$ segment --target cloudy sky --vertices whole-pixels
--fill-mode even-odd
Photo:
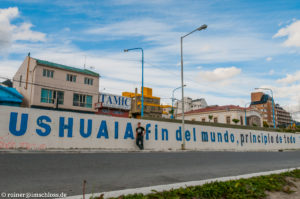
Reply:
[[[120,95],[124,91],[134,91],[135,87],[141,87],[141,54],[138,50],[126,53],[122,50],[128,48],[143,47],[145,55],[145,86],[153,88],[154,95],[161,97],[164,103],[170,103],[172,90],[181,85],[180,74],[180,37],[206,23],[208,28],[184,38],[184,61],[185,95],[194,98],[205,98],[210,105],[216,104],[220,105],[233,104],[243,106],[250,101],[250,93],[257,87],[273,88],[275,101],[293,112],[300,110],[300,1],[288,0],[255,0],[249,1],[213,0],[209,1],[199,0],[188,0],[184,1],[170,0],[154,0],[150,1],[132,0],[83,1],[67,0],[63,1],[55,0],[1,0],[0,5],[0,77],[12,78],[17,69],[30,51],[33,57],[67,65],[83,68],[84,64],[101,75],[99,90]],[[176,99],[181,97],[180,89],[175,94]]]

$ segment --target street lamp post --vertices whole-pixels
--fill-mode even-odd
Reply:
[[[245,126],[247,126],[247,122],[246,109],[247,105],[251,103],[252,102],[249,102],[245,104]]]
[[[144,53],[143,48],[132,48],[130,49],[125,49],[124,52],[126,52],[134,50],[141,50],[142,54],[142,88],[141,95],[142,93],[141,104],[141,119],[144,115]]]
[[[181,88],[181,86],[176,88],[172,91],[172,119],[174,119],[174,93],[177,89]],[[183,85],[184,87],[187,85]]]
[[[265,90],[269,90],[271,92],[272,98],[272,102],[273,116],[273,124],[275,129],[276,127],[275,117],[274,102],[273,93],[272,89],[268,88],[255,88],[257,91],[258,89]]]
[[[207,28],[207,25],[205,24],[203,25],[189,33],[181,37],[181,80],[182,96],[182,135],[183,139],[181,148],[182,148],[183,151],[185,148],[185,136],[184,119],[184,87],[183,70],[183,38],[186,37],[191,34],[195,32],[196,31],[200,31]]]

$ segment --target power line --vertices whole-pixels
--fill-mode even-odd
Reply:
[[[0,76],[1,79],[5,79],[9,80],[13,82],[23,83],[27,83],[31,85],[39,86],[53,89],[60,91],[60,90],[69,91],[80,92],[86,94],[91,94],[95,95],[95,93],[83,91],[76,90],[72,89],[68,89],[59,87],[51,86],[43,84],[41,84],[30,82],[23,81],[11,79],[6,77]],[[98,91],[97,94],[99,93]]]

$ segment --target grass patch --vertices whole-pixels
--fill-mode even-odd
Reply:
[[[153,191],[152,193],[147,195],[139,194],[120,196],[114,199],[194,199],[198,198],[209,199],[225,199],[229,198],[232,199],[257,198],[257,199],[266,197],[266,191],[282,191],[289,194],[294,192],[289,188],[294,184],[287,179],[294,178],[300,179],[300,171],[299,169],[279,174],[271,174],[273,175],[255,177],[247,179],[233,180],[228,181],[224,182],[215,182],[206,184],[199,186],[188,187],[161,192]],[[102,199],[103,197],[90,197],[93,199]]]

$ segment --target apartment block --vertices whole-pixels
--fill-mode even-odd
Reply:
[[[85,69],[78,68],[55,63],[34,58],[27,56],[26,58],[16,73],[13,78],[13,87],[17,89],[24,97],[22,106],[36,108],[55,109],[85,112],[95,112],[95,103],[98,102],[99,86],[99,80],[100,76],[98,73]]]
[[[184,112],[186,112],[201,109],[199,108],[204,108],[208,106],[206,100],[203,98],[195,99],[193,100],[192,98],[188,97],[184,97]],[[182,101],[177,101],[175,104],[176,109],[175,113],[178,114],[182,113]]]
[[[153,96],[152,93],[152,88],[144,87],[144,117],[161,118],[163,113],[163,109],[161,105],[160,104],[160,97]],[[132,99],[131,102],[131,107],[130,114],[129,112],[130,117],[139,118],[141,118],[141,104],[142,94],[137,92],[137,88],[136,88],[134,93],[130,92],[124,92],[123,91],[122,96],[129,97]]]
[[[266,122],[270,126],[274,126],[273,119],[273,112],[272,101],[272,97],[262,92],[255,92],[251,93],[251,103],[250,107],[256,108],[260,112],[262,116],[262,120]],[[277,125],[277,116],[276,111],[274,111],[275,122],[276,127]],[[274,103],[274,110],[275,110],[275,101]]]
[[[277,117],[277,122],[279,127],[286,127],[290,125],[291,125],[292,120],[291,115],[288,111],[284,110],[279,104],[276,104],[275,107],[275,109]]]

